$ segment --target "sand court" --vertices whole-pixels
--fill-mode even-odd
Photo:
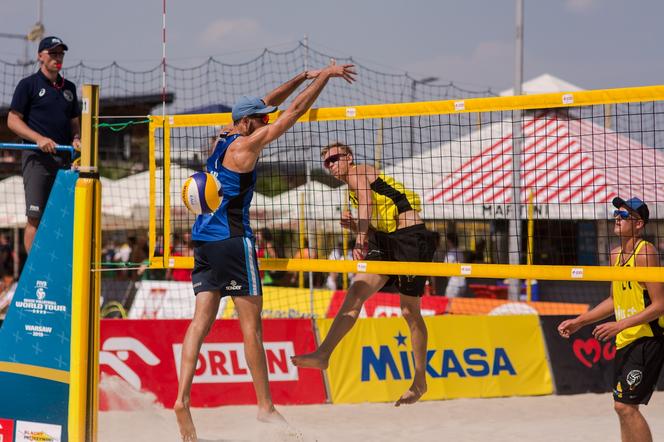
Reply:
[[[613,410],[613,404],[610,394],[583,394],[568,396],[515,397],[488,399],[461,399],[445,401],[429,401],[396,408],[387,403],[372,403],[345,405],[282,406],[278,409],[290,423],[290,428],[274,424],[264,424],[255,420],[256,408],[252,406],[230,406],[211,409],[192,409],[201,442],[254,441],[336,441],[438,441],[442,440],[499,442],[504,441],[620,441],[618,420]],[[100,413],[99,442],[160,441],[180,441],[173,410],[154,407],[138,411],[116,411]],[[664,439],[664,392],[655,392],[649,406],[641,407],[656,440]]]

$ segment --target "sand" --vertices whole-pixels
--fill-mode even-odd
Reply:
[[[488,399],[463,399],[444,401],[431,401],[395,408],[390,404],[374,403],[346,405],[282,406],[278,408],[290,423],[291,429],[274,424],[264,424],[255,420],[256,408],[251,406],[230,406],[211,409],[193,409],[193,415],[201,442],[252,441],[332,441],[339,442],[362,441],[493,441],[620,441],[618,421],[613,409],[611,396],[607,393],[563,396],[519,397]],[[154,407],[137,411],[113,411],[100,413],[98,442],[179,441],[178,430],[172,410]],[[649,422],[655,440],[664,440],[664,392],[655,392],[649,406],[640,407]]]

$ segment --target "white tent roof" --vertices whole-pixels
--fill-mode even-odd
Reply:
[[[522,93],[525,95],[562,92],[571,92],[583,90],[582,88],[547,73],[545,73],[522,84]],[[510,88],[499,93],[502,96],[510,96],[514,95],[514,89]]]

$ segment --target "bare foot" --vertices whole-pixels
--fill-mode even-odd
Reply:
[[[181,435],[182,442],[197,442],[198,440],[195,428],[189,407],[184,405],[181,401],[177,401],[174,405],[174,410]]]
[[[287,424],[287,422],[283,416],[272,406],[268,409],[259,409],[257,417],[257,421],[258,420],[265,423],[280,423]]]
[[[328,368],[329,358],[323,355],[318,352],[314,352],[309,354],[292,356],[291,360],[294,365],[301,368],[314,368],[324,370]]]
[[[395,407],[398,407],[403,404],[412,404],[418,401],[427,390],[426,384],[420,385],[419,386],[413,383],[409,389],[395,402]]]

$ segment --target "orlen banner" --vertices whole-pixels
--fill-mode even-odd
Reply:
[[[152,393],[163,406],[171,408],[176,398],[183,339],[190,320],[116,320],[108,319],[101,322],[100,369],[102,374],[119,376],[136,390]],[[242,335],[238,320],[217,320],[203,343],[193,381],[190,404],[195,407],[212,407],[224,405],[255,404],[256,399],[251,378],[244,354]],[[313,351],[315,347],[315,339],[311,320],[274,320],[263,320],[263,333],[271,391],[276,404],[303,404],[322,403],[326,401],[323,379],[321,373],[313,370],[298,370],[290,361],[291,355]],[[112,401],[106,400],[103,389],[100,400],[100,410],[109,409]]]
[[[489,397],[551,394],[553,389],[551,376],[546,360],[544,342],[537,317],[528,315],[505,317],[482,316],[478,317],[445,315],[425,317],[429,337],[426,367],[428,390],[422,399],[429,400],[468,397]],[[360,319],[331,356],[328,374],[332,403],[346,403],[394,401],[411,386],[414,370],[409,328],[403,318],[379,318],[375,319]],[[332,323],[331,318],[316,321],[322,336],[326,335]]]

